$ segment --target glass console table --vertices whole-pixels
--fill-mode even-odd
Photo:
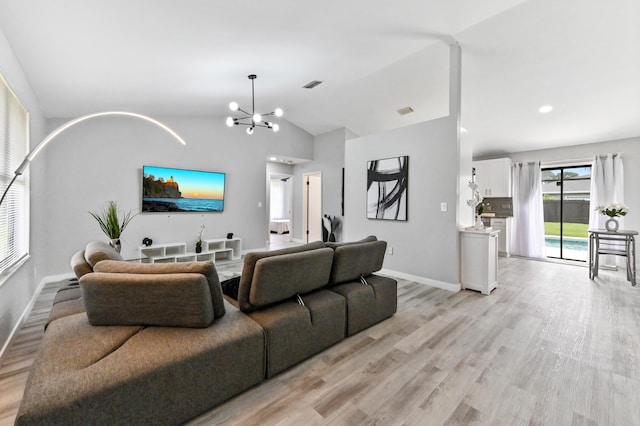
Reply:
[[[631,282],[632,286],[636,286],[636,274],[635,237],[639,233],[636,231],[626,230],[610,231],[599,229],[589,229],[589,268],[590,280],[598,275],[599,261],[599,255],[614,255],[626,257],[626,266],[627,280]]]

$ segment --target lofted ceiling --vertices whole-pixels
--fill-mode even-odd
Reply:
[[[287,120],[315,135],[346,126],[351,134],[362,136],[443,116],[448,112],[448,43],[459,42],[463,53],[462,124],[477,156],[481,156],[640,136],[640,0],[485,0],[481,2],[469,0],[323,0],[221,1],[203,0],[0,0],[0,25],[33,88],[46,117],[72,117],[96,111],[120,109],[155,115],[198,115],[224,121],[231,99],[249,107],[251,88],[247,75],[256,73],[256,109],[267,112],[282,106]],[[324,82],[312,90],[301,87],[314,79]],[[537,108],[549,104],[555,108],[549,114],[540,114]],[[396,110],[410,106],[415,112],[401,116]]]

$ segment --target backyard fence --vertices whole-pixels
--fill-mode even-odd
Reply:
[[[578,223],[589,224],[589,200],[565,200],[563,203],[563,217],[565,223]],[[543,200],[544,216],[544,222],[561,222],[561,211],[560,206],[561,200]]]

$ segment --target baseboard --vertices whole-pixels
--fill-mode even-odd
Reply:
[[[462,289],[460,284],[453,284],[445,282],[439,281],[424,277],[418,276],[396,271],[391,270],[387,269],[381,269],[379,272],[380,274],[389,275],[394,277],[403,279],[418,283],[427,285],[449,291],[458,292]]]
[[[3,363],[5,354],[7,350],[11,345],[14,339],[24,322],[31,312],[36,301],[45,285],[51,282],[59,281],[74,277],[74,274],[59,274],[61,275],[48,276],[43,278],[38,285],[35,291],[16,324],[9,335],[8,339],[4,343],[0,351],[0,367]]]

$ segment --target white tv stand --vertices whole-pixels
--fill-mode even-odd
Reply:
[[[187,252],[187,245],[185,242],[165,243],[139,247],[140,261],[143,263],[170,263],[177,262],[206,261],[210,260],[215,263],[218,260],[236,260],[241,258],[242,246],[242,240],[239,238],[226,239],[226,238],[213,239],[203,240],[202,249],[201,253]]]

